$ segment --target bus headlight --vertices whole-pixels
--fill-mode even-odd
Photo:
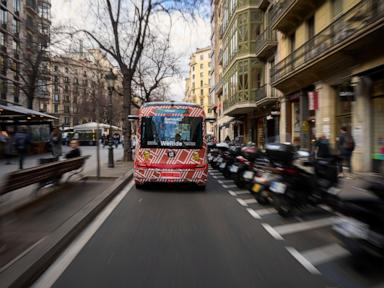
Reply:
[[[150,152],[148,151],[144,151],[143,154],[144,160],[147,160],[145,161],[149,160],[150,156]]]
[[[195,151],[194,153],[193,151],[192,158],[194,161],[199,161],[200,159],[199,153]]]

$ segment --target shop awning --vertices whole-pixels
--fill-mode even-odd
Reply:
[[[97,123],[95,122],[91,122],[87,123],[79,125],[73,127],[74,131],[86,131],[93,130],[97,129]],[[99,129],[109,129],[110,127],[110,125],[109,124],[99,123]],[[112,129],[115,130],[120,130],[122,129],[116,126],[112,126]]]
[[[0,120],[52,120],[59,119],[51,115],[30,109],[26,108],[22,106],[10,105],[1,105],[0,103]]]

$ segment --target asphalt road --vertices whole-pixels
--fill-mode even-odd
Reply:
[[[151,187],[144,191],[131,189],[102,225],[56,281],[52,287],[277,287],[349,287],[353,288],[368,287],[380,287],[384,282],[384,276],[380,273],[362,274],[353,268],[349,253],[341,247],[331,232],[331,226],[336,217],[332,213],[322,209],[311,210],[287,220],[280,218],[272,208],[259,206],[248,192],[236,189],[231,181],[223,180],[221,175],[211,170],[207,191],[198,193],[190,187],[175,187],[161,186]]]

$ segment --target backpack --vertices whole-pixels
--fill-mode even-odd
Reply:
[[[355,142],[352,136],[351,135],[347,135],[345,138],[345,148],[351,151],[354,151],[355,147]]]

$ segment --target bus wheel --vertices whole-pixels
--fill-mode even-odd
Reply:
[[[197,185],[197,191],[205,191],[206,189],[206,185]]]
[[[135,186],[136,189],[139,190],[143,190],[144,189],[144,185],[146,184],[140,184],[136,183]]]

